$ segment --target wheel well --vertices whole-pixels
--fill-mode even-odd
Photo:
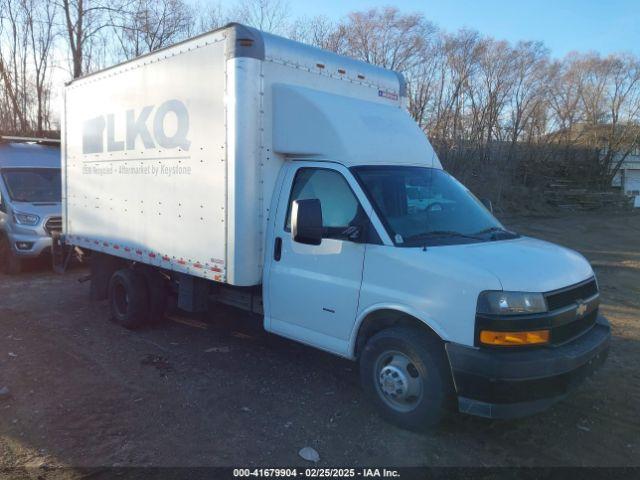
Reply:
[[[113,274],[118,270],[129,266],[130,262],[122,258],[96,251],[92,251],[90,264],[91,273],[90,296],[90,300],[103,300],[107,298],[108,294],[108,288],[109,282]]]
[[[425,332],[431,336],[441,341],[442,340],[437,333],[422,321],[406,313],[390,309],[381,309],[367,315],[360,325],[357,336],[354,355],[358,358],[369,338],[377,333],[387,328],[394,326],[400,326],[413,327]]]

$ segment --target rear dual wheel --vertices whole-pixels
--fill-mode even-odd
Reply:
[[[149,324],[160,324],[164,319],[168,297],[168,288],[166,278],[156,269],[146,266],[140,266],[138,271],[144,277],[148,295],[148,303],[149,307],[147,320]]]
[[[166,285],[163,278],[156,270],[145,267],[136,269],[127,268],[116,271],[112,276],[109,283],[108,295],[112,319],[118,324],[129,329],[136,329],[148,324],[159,323],[164,317],[167,299]]]

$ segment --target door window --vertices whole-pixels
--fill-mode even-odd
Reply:
[[[350,227],[363,225],[366,216],[348,183],[340,173],[329,169],[311,168],[301,168],[296,174],[292,187],[288,208],[285,229],[290,232],[291,222],[291,208],[293,201],[304,199],[318,199],[321,203],[324,233],[322,238],[330,238],[346,240],[352,239],[352,231]]]

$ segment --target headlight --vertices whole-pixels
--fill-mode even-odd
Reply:
[[[17,224],[33,226],[39,223],[40,217],[34,214],[30,214],[17,212],[14,212],[13,216]]]
[[[487,314],[504,314],[508,315],[538,313],[547,311],[546,301],[541,293],[516,292],[494,291],[484,291],[479,296],[477,306],[477,312]]]

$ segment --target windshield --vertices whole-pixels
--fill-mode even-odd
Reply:
[[[440,245],[486,241],[499,239],[496,234],[501,234],[503,238],[513,238],[515,234],[506,231],[498,221],[468,189],[443,170],[423,167],[368,166],[353,168],[355,173],[396,245],[409,247],[414,246]]]
[[[6,169],[2,170],[2,176],[10,197],[13,201],[34,203],[43,202],[61,202],[61,174],[59,169],[35,168],[31,169],[25,168],[17,168],[15,169]]]

